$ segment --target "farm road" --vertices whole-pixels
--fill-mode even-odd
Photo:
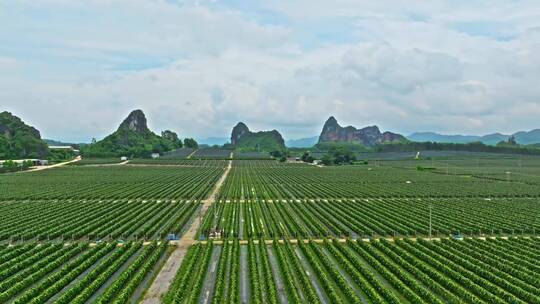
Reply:
[[[197,218],[194,218],[189,227],[178,242],[173,243],[177,246],[168,259],[148,290],[142,301],[143,304],[157,304],[161,302],[160,299],[168,290],[176,274],[189,247],[196,242],[195,237],[206,212],[215,201],[219,193],[219,191],[232,167],[232,160],[230,160],[223,174],[214,187],[208,198],[202,201],[202,205]]]
[[[34,167],[31,169],[24,171],[16,172],[19,173],[32,172],[36,171],[40,171],[54,168],[59,167],[72,163],[77,162],[81,160],[81,158],[82,157],[78,156],[76,158],[70,161],[68,161],[52,165],[40,166]]]

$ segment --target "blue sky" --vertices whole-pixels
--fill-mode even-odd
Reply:
[[[73,141],[88,141],[93,137],[100,138],[111,132],[132,109],[141,108],[146,112],[151,127],[156,133],[169,128],[184,136],[204,137],[213,136],[226,137],[236,122],[243,121],[254,130],[276,128],[287,138],[299,138],[318,134],[326,118],[332,114],[343,124],[362,126],[376,124],[383,129],[407,134],[416,131],[479,134],[540,128],[540,87],[537,82],[540,72],[540,8],[536,1],[360,1],[354,0],[316,1],[312,0],[284,1],[47,0],[37,1],[22,0],[0,2],[0,110],[9,110],[42,131],[43,137]]]

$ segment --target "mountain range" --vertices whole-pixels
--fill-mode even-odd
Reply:
[[[376,126],[370,126],[359,129],[352,126],[342,127],[332,115],[327,120],[319,137],[318,144],[327,143],[337,143],[335,142],[358,144],[368,147],[372,147],[378,144],[404,142],[408,141],[405,137],[399,134],[390,132],[389,131],[383,132]]]
[[[351,126],[342,127],[332,115],[325,123],[319,136],[309,137],[284,141],[282,135],[276,130],[252,132],[245,123],[240,122],[233,128],[230,139],[218,137],[210,137],[200,142],[209,145],[222,145],[229,142],[232,147],[242,150],[252,150],[269,151],[282,150],[286,147],[295,147],[306,148],[337,143],[351,144],[370,148],[381,144],[407,142],[469,143],[474,142],[481,142],[488,145],[495,145],[502,141],[507,141],[512,136],[519,145],[540,145],[540,129],[529,131],[522,131],[511,134],[495,133],[481,136],[471,135],[447,135],[434,132],[417,132],[405,137],[399,134],[386,131],[382,133],[377,126],[358,128]],[[122,122],[116,131],[102,140],[88,145],[81,145],[81,151],[88,156],[148,156],[152,153],[160,153],[170,151],[182,147],[182,142],[175,132],[167,130],[162,132],[160,136],[154,133],[148,128],[145,114],[140,110],[135,110]],[[19,118],[8,112],[0,112],[0,159],[19,158],[36,158],[46,157],[49,153],[47,145],[59,145],[64,143],[57,141],[41,139],[40,133],[37,129],[27,125]]]
[[[537,129],[529,131],[521,131],[508,135],[499,133],[495,133],[481,136],[469,135],[446,135],[433,132],[417,132],[407,136],[407,139],[418,142],[428,142],[426,141],[445,143],[460,143],[481,142],[490,145],[495,145],[501,141],[507,141],[510,136],[513,136],[518,144],[527,145],[540,143],[540,129]]]

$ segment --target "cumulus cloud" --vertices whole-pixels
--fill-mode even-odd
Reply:
[[[457,1],[423,1],[403,3],[392,1],[263,1],[241,6],[217,1],[179,2],[154,0],[76,1],[45,0],[0,4],[0,17],[6,26],[0,29],[0,39],[6,42],[0,49],[0,80],[0,98],[4,107],[22,116],[42,130],[45,136],[69,140],[86,140],[107,135],[134,108],[145,109],[153,130],[174,129],[186,137],[227,136],[235,122],[244,121],[253,129],[277,128],[288,138],[317,135],[326,117],[333,114],[344,124],[363,125],[378,124],[384,129],[406,133],[427,130],[467,133],[508,132],[539,127],[540,88],[537,84],[540,67],[539,50],[540,9],[532,1],[480,1],[473,3]]]

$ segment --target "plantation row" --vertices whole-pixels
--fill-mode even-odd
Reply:
[[[119,247],[114,243],[102,243],[92,247],[85,243],[74,243],[69,245],[48,243],[40,245],[30,244],[7,247],[0,247],[0,303],[46,303],[50,302],[59,303],[130,303],[136,301],[142,294],[166,253],[168,245],[165,241],[160,244],[154,242],[144,246],[141,242],[129,242]]]
[[[432,235],[436,236],[460,233],[465,235],[500,234],[540,234],[540,199],[460,199],[365,199],[349,200],[255,201],[216,202],[208,211],[199,231],[203,238],[277,238],[318,237],[333,236],[362,237],[383,236],[429,236],[429,218],[431,205]]]
[[[470,176],[435,174],[431,172],[412,169],[377,166],[361,165],[355,166],[321,167],[299,164],[279,164],[275,161],[234,161],[232,169],[220,193],[220,199],[294,199],[317,198],[350,198],[373,197],[529,197],[536,197],[540,195],[540,189],[537,185],[520,182],[509,182],[502,180],[481,179]]]
[[[232,150],[223,149],[217,148],[207,148],[203,149],[198,149],[191,157],[192,159],[203,158],[210,158],[225,159],[230,158],[230,157]]]
[[[204,160],[182,159],[157,158],[159,159],[134,159],[129,162],[128,166],[145,165],[163,166],[167,165],[169,166],[190,167],[217,167],[224,168],[227,164],[227,160],[206,159]],[[178,170],[182,168],[176,168]]]
[[[275,241],[270,245],[260,242],[249,241],[247,245],[240,245],[238,241],[228,242],[221,246],[210,243],[193,245],[189,250],[163,303],[286,303],[479,303],[540,303],[540,280],[539,274],[540,239],[517,238],[505,240],[457,240],[428,241],[397,240],[393,242],[383,240],[369,242],[349,240],[345,243],[327,240],[322,243],[300,241],[296,244]]]
[[[0,174],[0,199],[6,200],[15,199],[65,199],[70,198],[91,199],[201,199],[205,197],[216,182],[223,173],[224,166],[200,167],[171,167],[129,166],[118,166],[90,167],[84,166],[55,168],[57,169],[20,174]]]
[[[536,185],[540,185],[540,157],[535,156],[523,157],[508,157],[504,158],[499,156],[498,158],[491,158],[473,157],[465,159],[434,159],[428,160],[424,159],[420,160],[394,161],[379,162],[380,165],[413,169],[419,166],[429,168],[431,172],[446,174],[461,175],[467,175],[482,178],[531,184]]]
[[[89,166],[106,165],[110,165],[117,164],[122,162],[120,158],[89,158],[85,157],[80,160],[79,161],[70,163],[69,166],[84,166],[88,165]]]
[[[0,202],[0,213],[2,217],[0,224],[0,241],[43,240],[63,239],[68,240],[88,239],[92,240],[109,239],[164,239],[170,232],[179,235],[183,228],[200,205],[198,202],[157,201],[128,201],[124,200],[114,201],[109,200],[101,201],[89,201],[76,200],[72,201],[14,201]]]

